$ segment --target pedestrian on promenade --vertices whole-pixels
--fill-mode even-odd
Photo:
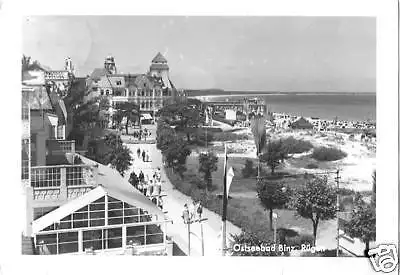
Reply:
[[[143,194],[143,182],[139,182],[138,186],[138,190]]]
[[[149,150],[147,150],[146,153],[146,161],[149,162],[151,161],[150,158]]]
[[[147,192],[148,186],[147,182],[145,182],[143,183],[143,187],[142,191],[143,189],[143,194],[146,195],[147,195]]]
[[[154,188],[154,185],[153,180],[150,180],[148,185],[147,192],[146,196],[148,197],[152,197]]]
[[[147,161],[146,160],[146,153],[143,149],[142,156],[143,162]]]
[[[188,224],[190,221],[190,216],[188,206],[185,202],[184,208],[182,214],[182,216],[181,216],[183,219],[185,224]]]
[[[140,170],[139,177],[140,182],[143,182],[144,180],[144,174],[142,170]]]
[[[197,204],[197,210],[196,210],[199,221],[201,220],[203,211],[203,208],[200,202],[200,200]]]
[[[139,159],[140,157],[140,152],[141,154],[140,146],[137,150],[137,155]]]
[[[159,181],[157,181],[154,186],[153,195],[154,196],[160,196],[161,194],[161,182]]]
[[[193,220],[194,220],[196,215],[196,211],[195,206],[196,206],[196,202],[193,200],[192,204],[190,204],[189,209],[190,219]]]
[[[162,197],[158,197],[158,206],[162,211],[163,207],[163,202]]]

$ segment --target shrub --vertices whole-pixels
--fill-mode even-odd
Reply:
[[[244,168],[243,167],[242,171],[243,178],[248,178],[256,174],[256,169],[254,169],[254,164],[252,160],[247,159]]]
[[[306,152],[312,149],[313,147],[314,146],[310,143],[312,142],[301,140],[303,139],[298,140],[291,136],[283,140],[284,146],[286,149],[288,154],[297,154]]]
[[[348,195],[344,196],[339,196],[340,200],[339,201],[339,207],[340,211],[351,211],[353,207],[353,196],[351,195]]]
[[[231,141],[244,140],[248,140],[249,138],[250,137],[246,134],[236,134],[232,132],[222,132],[220,133],[214,133],[213,136],[213,140],[216,141]]]
[[[318,165],[314,163],[311,163],[307,165],[306,168],[309,169],[318,169],[319,166]]]
[[[325,147],[317,147],[319,148],[315,148],[312,154],[312,157],[317,160],[320,161],[334,161],[339,160],[347,156],[347,154],[339,149],[335,148]]]
[[[343,188],[339,188],[339,195],[342,196],[346,196],[355,195],[355,191],[354,191],[351,189]]]

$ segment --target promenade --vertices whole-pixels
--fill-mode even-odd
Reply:
[[[161,168],[162,188],[162,193],[167,195],[163,199],[164,205],[163,210],[167,211],[167,215],[174,223],[168,224],[167,233],[183,252],[188,256],[188,234],[187,225],[183,224],[182,215],[183,207],[186,202],[189,205],[193,203],[191,198],[176,190],[167,177],[165,169],[162,164],[162,153],[156,148],[156,144],[128,144],[129,136],[122,136],[122,139],[132,152],[133,164],[126,173],[125,177],[128,181],[131,171],[154,169]],[[203,223],[204,251],[204,256],[216,256],[221,255],[221,245],[222,241],[221,236],[221,217],[207,209],[203,208],[203,218],[209,219]],[[199,223],[194,223],[190,226],[191,236],[191,256],[202,256],[201,233],[201,227]],[[138,148],[148,151],[150,156],[150,162],[143,162],[142,159],[138,158],[136,152]],[[240,228],[227,221],[227,237],[231,234],[237,234],[241,232]],[[152,134],[153,140],[156,134]]]

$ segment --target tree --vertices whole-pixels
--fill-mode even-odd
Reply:
[[[344,228],[345,233],[349,235],[353,238],[358,238],[364,242],[365,246],[365,255],[367,256],[370,241],[375,241],[376,237],[376,170],[374,170],[372,174],[373,188],[371,203],[367,203],[363,201],[361,194],[357,193],[355,199],[355,206],[352,211],[351,220],[345,223]]]
[[[367,203],[363,201],[361,196],[359,196],[356,201],[354,209],[353,209],[350,221],[346,222],[344,226],[344,230],[346,234],[353,238],[359,238],[365,245],[365,252],[368,252],[369,248],[369,242],[375,240],[376,236],[376,211],[374,205],[371,203]]]
[[[320,220],[327,220],[331,219],[335,217],[336,209],[336,193],[333,188],[328,185],[327,178],[326,176],[322,177],[317,177],[307,182],[305,188],[304,188],[298,192],[297,199],[295,206],[298,214],[303,217],[311,220],[313,224],[313,229],[314,247],[316,243],[317,230]]]
[[[161,150],[162,153],[166,151],[167,150],[169,146],[175,142],[177,137],[176,136],[175,130],[172,128],[167,124],[160,120],[157,124],[156,139],[156,143],[157,149]]]
[[[125,172],[125,171],[129,169],[132,160],[131,153],[130,149],[124,145],[119,135],[114,133],[110,133],[104,137],[103,141],[104,145],[102,148],[96,149],[91,157],[96,161],[105,165],[111,165],[111,167],[116,169],[123,177]],[[99,146],[99,142],[98,142],[92,146]]]
[[[212,152],[208,151],[210,152],[200,153],[199,158],[199,172],[204,173],[204,181],[206,184],[206,190],[208,191],[212,186],[212,172],[213,172],[217,171],[218,167],[217,165],[218,161],[218,157]]]
[[[164,154],[168,167],[171,167],[175,173],[177,173],[183,180],[183,174],[186,170],[186,161],[187,157],[191,154],[191,151],[187,145],[187,144],[182,138],[178,137],[177,137],[173,143],[168,146],[169,147],[165,149]]]
[[[126,117],[126,122],[125,127],[126,133],[128,136],[128,129],[129,123],[135,120],[139,120],[140,116],[140,106],[136,104],[133,102],[124,102],[118,105],[117,106],[117,116],[121,117],[121,121],[123,117]]]
[[[242,174],[243,178],[248,178],[252,176],[253,176],[253,175],[255,171],[254,167],[253,166],[253,161],[248,159],[246,159],[245,165],[243,169],[242,170]]]
[[[271,169],[271,174],[274,174],[275,170],[284,160],[284,159],[288,158],[287,149],[284,144],[282,140],[277,140],[279,141],[269,141],[266,146],[265,151],[260,157],[260,161],[262,162],[266,162],[267,164]]]
[[[263,181],[258,184],[257,187],[258,198],[260,199],[261,204],[265,210],[269,210],[270,225],[270,229],[273,230],[273,222],[272,218],[274,209],[280,209],[289,201],[290,197],[290,193],[288,189],[280,182],[271,182]]]
[[[175,130],[182,133],[186,134],[187,141],[191,143],[190,135],[196,132],[198,127],[203,124],[204,120],[204,112],[202,111],[203,107],[202,108],[201,102],[195,101],[188,99],[187,101],[179,102],[164,106],[158,113],[160,117],[163,117],[164,121],[171,126],[175,126]]]
[[[257,177],[259,178],[260,176],[260,155],[265,145],[266,141],[266,132],[265,121],[263,117],[262,117],[257,116],[252,118],[251,123],[251,131],[254,137],[255,144],[256,146],[256,150],[257,156],[259,160]]]

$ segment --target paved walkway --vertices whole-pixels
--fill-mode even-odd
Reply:
[[[187,227],[183,222],[181,217],[183,209],[183,206],[186,202],[189,206],[193,201],[187,196],[175,189],[167,177],[162,164],[162,157],[161,152],[157,149],[155,144],[127,144],[131,151],[134,158],[134,163],[126,174],[127,179],[133,168],[138,169],[152,169],[161,168],[161,174],[163,183],[162,190],[167,196],[163,198],[164,206],[164,210],[168,211],[167,216],[174,221],[168,225],[167,233],[179,247],[183,251],[188,255],[188,232]],[[203,223],[204,251],[204,256],[216,256],[221,255],[221,217],[213,212],[203,208],[203,217],[209,219]],[[202,252],[201,245],[201,229],[200,224],[196,223],[191,225],[191,231],[193,235],[191,237],[191,256],[201,256]],[[137,158],[136,152],[139,147],[143,150],[148,150],[151,157],[151,162],[145,162]],[[241,229],[227,221],[227,235],[240,233]]]

